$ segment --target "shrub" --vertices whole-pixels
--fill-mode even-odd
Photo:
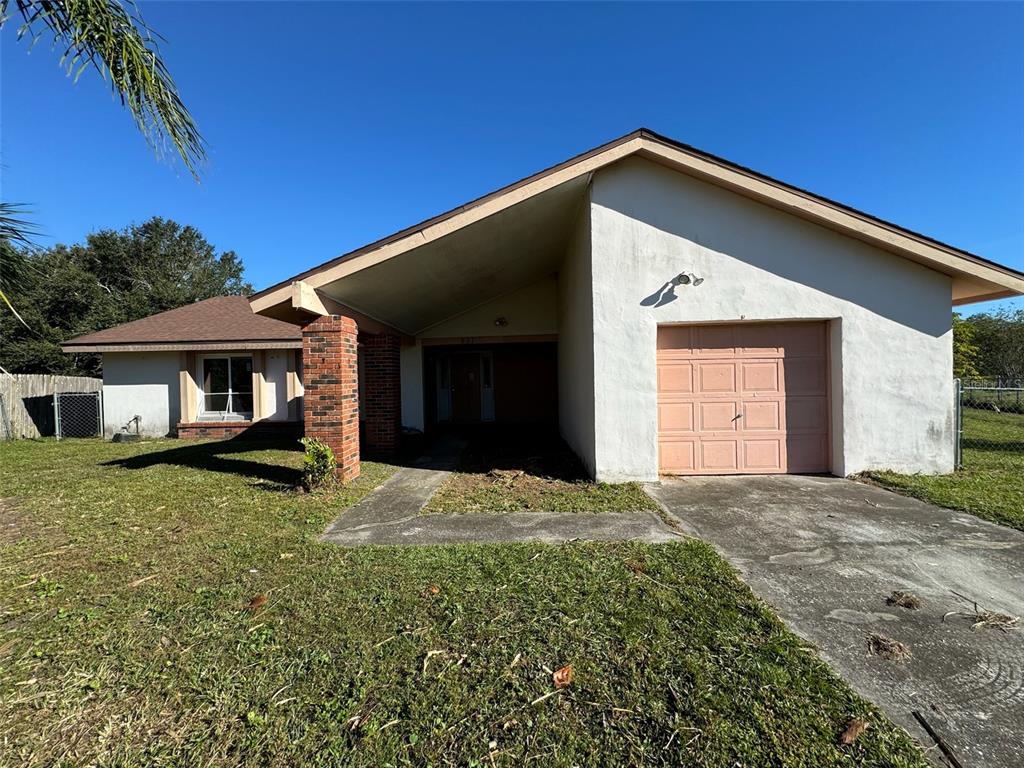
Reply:
[[[337,466],[336,459],[330,446],[316,438],[303,437],[300,441],[305,449],[305,453],[303,465],[303,485],[308,490],[312,490],[334,480]]]

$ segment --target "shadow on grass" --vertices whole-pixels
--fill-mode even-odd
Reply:
[[[1024,459],[1024,433],[1017,438],[1009,439],[973,438],[974,437],[964,436],[963,441],[963,447],[967,449],[991,452],[1011,454],[1017,454]]]
[[[221,441],[184,445],[173,448],[105,462],[104,466],[115,466],[127,469],[140,469],[160,465],[172,465],[236,475],[261,481],[253,484],[274,491],[292,490],[301,484],[302,474],[301,469],[243,458],[235,458],[232,454],[271,450],[302,451],[300,444],[292,440],[257,440],[237,438]]]

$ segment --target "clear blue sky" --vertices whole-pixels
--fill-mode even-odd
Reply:
[[[30,204],[48,243],[77,241],[93,230],[164,216],[198,227],[218,248],[238,251],[257,289],[642,126],[1016,268],[1024,265],[1024,4],[847,4],[563,5],[143,2],[144,16],[164,37],[167,62],[209,145],[210,161],[198,186],[178,163],[158,162],[98,76],[90,72],[73,86],[44,42],[28,53],[10,25],[2,33],[2,104],[3,198]]]

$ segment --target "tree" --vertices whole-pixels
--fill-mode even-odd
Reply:
[[[0,0],[0,29],[5,28],[17,12],[21,22],[16,34],[19,40],[25,38],[33,45],[45,34],[51,37],[54,49],[61,51],[59,63],[75,81],[90,67],[100,74],[131,113],[139,130],[158,155],[169,142],[193,176],[198,179],[198,168],[205,159],[205,144],[192,116],[182,101],[159,51],[157,34],[147,26],[133,0],[128,0],[128,9],[118,0]],[[0,235],[16,243],[29,233],[15,203],[0,203]]]
[[[974,342],[975,330],[972,322],[963,320],[959,313],[953,313],[953,376],[959,378],[974,378],[980,375],[977,367],[979,349]]]
[[[970,317],[966,322],[970,323],[974,331],[974,341],[978,348],[978,368],[984,376],[1011,378],[1024,378],[1024,308],[1018,308],[1014,310],[1003,309],[993,314],[981,314]]]
[[[59,345],[67,339],[215,296],[250,293],[252,288],[243,278],[243,264],[232,250],[219,253],[195,228],[157,217],[119,231],[105,230],[89,235],[85,243],[71,246],[60,245],[44,250],[18,249],[10,243],[0,240],[0,254],[5,260],[13,250],[29,265],[24,277],[12,290],[12,300],[26,321],[23,325],[7,312],[0,316],[0,364],[9,371],[93,375],[100,373],[100,358],[95,355],[65,355]]]

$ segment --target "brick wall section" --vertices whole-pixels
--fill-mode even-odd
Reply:
[[[338,478],[346,483],[358,477],[360,471],[357,354],[357,325],[351,318],[329,315],[317,318],[303,328],[304,427],[306,436],[321,439],[332,448],[338,463]]]
[[[238,437],[257,439],[271,439],[291,437],[299,437],[302,432],[301,425],[297,422],[274,422],[262,421],[258,422],[240,421],[214,422],[205,421],[201,422],[179,423],[176,428],[177,438],[192,439],[204,438],[211,439],[226,439]]]
[[[363,356],[363,414],[365,422],[365,452],[383,456],[393,455],[398,449],[401,413],[400,382],[400,338],[394,335],[384,334],[373,335],[365,334],[360,336],[360,345]]]

